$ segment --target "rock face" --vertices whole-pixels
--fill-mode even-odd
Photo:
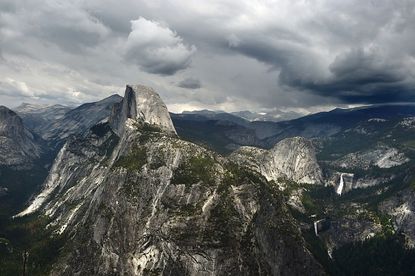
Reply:
[[[114,130],[120,135],[123,133],[127,119],[132,119],[141,121],[151,125],[155,125],[164,131],[175,134],[176,132],[166,106],[157,93],[151,88],[141,85],[135,85],[133,86],[127,85],[124,99],[121,104],[118,105],[114,108],[113,113],[110,119],[110,123]]]
[[[22,119],[13,111],[3,106],[0,106],[0,165],[12,166],[23,166],[30,165],[34,159],[39,158],[42,152],[42,148],[41,145],[42,141],[27,129],[23,126]]]
[[[316,153],[311,141],[301,137],[294,137],[285,139],[276,144],[273,148],[267,151],[251,147],[242,147],[232,154],[231,158],[237,162],[242,164],[246,164],[255,169],[262,174],[269,180],[277,181],[281,178],[288,179],[297,182],[311,184],[321,184],[323,181],[322,173],[316,159]]]
[[[400,152],[395,148],[392,148],[384,145],[380,145],[372,149],[360,152],[356,152],[348,154],[339,160],[335,161],[335,165],[342,168],[349,169],[364,169],[366,170],[372,167],[385,168],[390,168],[402,165],[410,161],[410,159],[406,157],[404,153]]]
[[[164,105],[156,106],[159,98],[152,90],[139,86],[127,86],[124,102],[115,107],[109,121],[94,126],[87,135],[69,140],[59,153],[42,191],[28,208],[18,215],[22,216],[36,211],[51,218],[49,226],[55,229],[56,234],[71,237],[66,244],[64,252],[52,269],[51,275],[286,275],[320,275],[325,273],[305,247],[305,243],[280,194],[259,174],[237,165],[197,145],[180,140],[176,135]]]
[[[396,231],[402,233],[406,238],[406,245],[411,248],[415,248],[415,191],[411,188],[409,188],[400,192],[396,195],[384,201],[380,206],[380,210],[385,213],[389,215],[392,219],[393,225]]]

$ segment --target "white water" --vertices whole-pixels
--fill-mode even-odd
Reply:
[[[336,193],[339,195],[341,195],[344,187],[344,184],[343,173],[341,173],[340,178],[340,183],[336,190]]]
[[[315,221],[314,223],[314,227],[315,235],[318,236],[318,226],[317,228],[318,224],[317,226],[318,222],[319,221]]]

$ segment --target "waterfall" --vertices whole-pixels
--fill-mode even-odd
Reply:
[[[336,193],[339,195],[341,195],[344,187],[343,173],[341,173],[340,177],[340,181],[339,185],[336,190]]]

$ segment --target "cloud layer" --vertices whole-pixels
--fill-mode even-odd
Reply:
[[[178,83],[178,86],[182,88],[193,89],[198,89],[202,87],[200,80],[193,78],[186,78]]]
[[[147,1],[119,0],[64,1],[60,0],[3,0],[0,5],[0,100],[3,104],[16,105],[21,101],[76,103],[98,99],[115,92],[122,93],[125,83],[144,83],[158,89],[169,106],[176,111],[195,108],[207,108],[228,110],[290,108],[314,110],[318,108],[360,104],[415,101],[415,2],[406,0],[348,1],[315,0],[303,1],[280,0],[259,1],[251,0],[175,1],[159,0]]]

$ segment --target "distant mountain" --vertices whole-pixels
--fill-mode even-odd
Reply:
[[[31,165],[35,159],[39,158],[44,150],[42,147],[44,142],[24,126],[21,118],[13,111],[4,106],[0,106],[0,165],[13,165],[18,166]]]
[[[279,122],[257,121],[250,122],[228,113],[220,113],[209,111],[187,112],[183,114],[172,114],[173,122],[179,134],[184,138],[197,143],[204,144],[222,153],[226,154],[241,146],[255,146],[269,149],[283,139],[298,136],[308,138],[315,138],[330,137],[366,122],[372,123],[376,120],[397,120],[415,116],[415,105],[380,105],[366,107],[347,109],[335,109],[331,111],[313,114],[292,120]]]
[[[263,146],[261,139],[259,139],[254,129],[249,127],[250,122],[230,114],[223,113],[222,116],[217,114],[208,116],[197,114],[171,114],[171,118],[179,136],[184,139],[206,146],[220,153],[225,154],[229,153],[236,149],[242,145]]]
[[[206,110],[184,111],[180,114],[189,114],[200,115],[212,119],[226,119],[232,121],[239,122],[237,123],[242,123],[246,121],[263,121],[276,122],[290,120],[298,118],[304,116],[303,114],[292,111],[284,112],[285,111],[276,110],[268,112],[252,112],[247,110],[243,111],[232,112],[228,113],[223,111],[214,111],[204,109]],[[244,120],[236,119],[240,118]]]
[[[57,105],[42,105],[26,103],[22,103],[22,104],[13,110],[22,118],[25,125],[30,129],[39,134],[41,134],[42,130],[48,125],[52,122],[61,119],[71,108],[71,107],[55,104]]]
[[[72,109],[68,109],[68,107],[57,105],[46,107],[37,108],[32,106],[24,105],[17,108],[17,112],[25,119],[25,122],[45,140],[54,143],[62,144],[70,135],[82,134],[89,130],[89,128],[108,117],[111,113],[114,104],[119,103],[122,99],[122,97],[116,94],[97,102],[87,103]]]
[[[198,111],[185,111],[180,114],[174,114],[177,116],[181,116],[186,117],[186,115],[192,116],[193,115],[197,115],[193,117],[193,118],[197,119],[198,117],[202,120],[206,118],[212,120],[220,120],[232,122],[241,125],[247,125],[249,122],[249,120],[233,114],[220,111],[200,110]]]
[[[270,121],[274,122],[285,121],[295,119],[304,116],[304,114],[299,113],[292,111],[288,111],[286,112],[278,110],[273,110],[275,111],[267,112],[260,112],[260,113],[248,111],[244,111],[232,112],[231,114],[245,119],[249,121]]]

